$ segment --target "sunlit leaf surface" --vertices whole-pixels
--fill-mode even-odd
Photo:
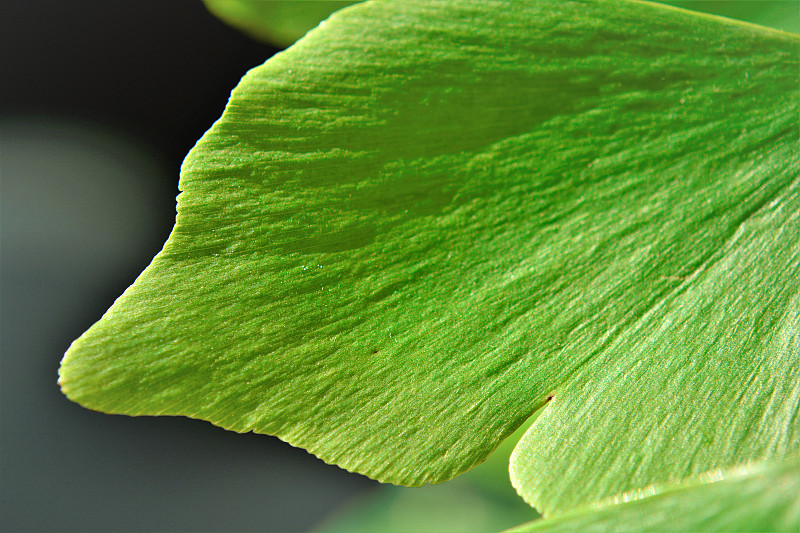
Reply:
[[[555,518],[536,521],[510,530],[516,533],[552,532],[619,533],[639,533],[643,531],[676,532],[777,532],[796,533],[800,528],[800,460],[796,457],[780,462],[754,465],[725,471],[710,472],[690,481],[660,488],[656,495],[640,494],[626,495],[635,500],[625,503],[626,498],[621,497],[605,504],[571,512]]]
[[[800,156],[798,149],[799,38],[790,34],[643,3],[624,1],[413,1],[362,3],[341,11],[288,50],[248,73],[234,92],[224,115],[189,154],[182,168],[177,224],[163,251],[99,322],[72,345],[61,366],[61,385],[67,396],[88,407],[113,413],[183,415],[207,420],[231,430],[271,433],[324,459],[383,481],[413,485],[446,480],[482,461],[503,439],[544,406],[512,458],[512,481],[524,498],[546,514],[598,501],[620,493],[758,459],[784,457],[800,448]]]

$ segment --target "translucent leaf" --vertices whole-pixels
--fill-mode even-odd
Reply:
[[[575,511],[550,519],[539,520],[511,529],[509,533],[559,532],[576,531],[591,533],[638,533],[644,531],[675,532],[704,531],[720,533],[727,532],[762,531],[796,533],[800,528],[800,460],[796,457],[782,462],[753,465],[728,471],[715,471],[681,484],[658,488],[656,495],[640,494],[629,494],[602,505]]]
[[[522,495],[547,515],[628,491],[758,459],[784,457],[800,448],[800,185],[798,103],[800,39],[790,34],[645,3],[609,0],[585,2],[447,0],[364,3],[340,11],[294,46],[244,76],[221,118],[190,153],[182,167],[176,227],[162,252],[98,323],[72,345],[61,366],[61,388],[75,402],[110,413],[182,415],[204,419],[231,430],[270,433],[345,468],[393,483],[416,485],[448,479],[480,462],[533,413],[545,407],[520,444],[512,463],[513,482]]]

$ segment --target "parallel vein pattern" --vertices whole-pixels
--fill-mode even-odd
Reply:
[[[248,73],[234,91],[223,116],[190,153],[182,167],[177,224],[163,251],[97,324],[71,346],[60,373],[66,395],[91,408],[117,413],[182,415],[205,419],[232,430],[271,433],[343,467],[385,481],[413,485],[445,480],[479,463],[529,416],[547,404],[512,458],[512,480],[525,499],[548,514],[634,489],[756,459],[784,456],[800,448],[800,333],[800,201],[798,139],[798,37],[643,3],[624,1],[415,1],[362,3],[340,12],[288,50]]]
[[[670,486],[663,486],[641,494],[627,494],[613,501],[573,511],[551,519],[534,521],[511,529],[507,533],[519,533],[580,531],[588,533],[657,531],[662,532],[709,531],[718,532],[766,531],[794,533],[800,523],[800,459],[796,456],[786,460],[750,465],[724,471],[711,471],[691,480]]]

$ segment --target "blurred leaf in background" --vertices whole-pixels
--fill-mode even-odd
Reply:
[[[284,47],[290,45],[334,12],[359,1],[331,0],[203,0],[207,8],[222,20],[257,39]],[[709,13],[754,23],[796,33],[800,32],[800,8],[797,0],[666,0],[662,3],[690,10]]]
[[[266,0],[203,0],[209,11],[227,23],[256,39],[284,47],[289,46],[332,13],[342,8],[358,2],[342,0],[302,0],[296,1]]]
[[[415,488],[386,485],[380,488],[378,492],[356,502],[332,516],[315,530],[322,533],[378,532],[385,533],[478,533],[499,531],[539,518],[539,513],[523,501],[510,484],[508,471],[509,457],[515,445],[534,421],[534,417],[506,439],[484,463],[448,482]]]

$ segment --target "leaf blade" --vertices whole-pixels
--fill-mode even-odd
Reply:
[[[743,220],[782,194],[793,203],[796,196],[797,39],[769,30],[632,2],[515,3],[488,3],[456,2],[369,3],[347,9],[290,49],[244,77],[220,120],[188,156],[182,170],[177,226],[161,254],[102,320],[71,346],[60,371],[66,395],[89,407],[130,414],[178,414],[206,419],[231,430],[269,432],[341,466],[387,481],[414,485],[444,480],[480,462],[506,436],[557,393],[529,434],[552,438],[545,425],[567,427],[554,410],[562,406],[558,387],[580,388],[590,382],[586,369],[602,360],[604,348],[630,332],[730,240]],[[562,454],[555,465],[528,464],[538,479],[517,477],[517,486],[539,508],[550,513],[625,490],[626,465],[610,463],[614,484],[583,468],[559,478],[573,458]],[[757,430],[774,438],[721,456],[741,460],[784,454],[798,446],[797,415],[785,409],[776,430],[761,420]],[[709,456],[674,470],[651,464],[635,482],[647,484],[704,470]],[[548,496],[553,479],[568,487],[592,473],[594,490]],[[777,378],[786,387],[798,370],[791,344]],[[785,338],[796,343],[797,317],[787,317]],[[742,431],[725,449],[747,442],[748,431]],[[526,457],[543,449],[528,437]],[[792,292],[791,274],[777,279]],[[759,419],[764,401],[752,408]]]

